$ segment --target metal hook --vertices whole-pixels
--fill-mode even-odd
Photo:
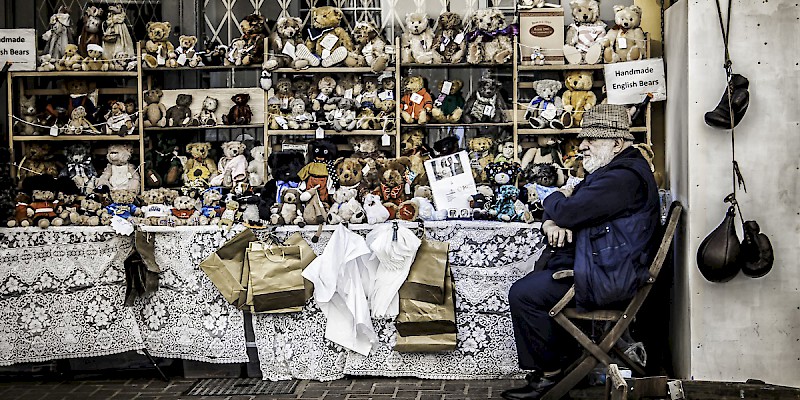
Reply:
[[[398,231],[398,225],[397,221],[393,221],[393,230],[392,241],[395,242],[397,241]]]

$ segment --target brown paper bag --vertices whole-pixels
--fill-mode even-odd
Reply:
[[[260,312],[283,309],[289,307],[302,307],[305,303],[305,288],[301,274],[303,269],[301,250],[300,246],[290,246],[271,244],[260,242],[252,242],[247,252],[247,259],[250,271],[249,285],[248,292],[252,292],[253,308],[254,312]]]
[[[444,304],[429,303],[400,297],[400,311],[396,320],[395,324],[398,334],[405,337],[412,336],[445,334],[450,333],[455,334],[457,331],[456,323],[452,277],[448,266],[446,270],[444,293]]]
[[[411,266],[409,274],[405,282],[400,289],[400,294],[401,298],[411,299],[431,303],[442,304],[444,300],[445,272],[448,264],[448,259],[449,243],[423,239]]]
[[[434,352],[453,351],[457,349],[457,342],[456,333],[441,334],[422,336],[413,336],[405,337],[398,335],[396,337],[396,343],[393,349],[398,352]]]
[[[240,295],[246,291],[242,284],[243,267],[246,251],[250,242],[257,240],[253,232],[249,228],[236,235],[224,244],[217,250],[200,263],[200,267],[207,275],[223,296],[230,303],[240,307]]]

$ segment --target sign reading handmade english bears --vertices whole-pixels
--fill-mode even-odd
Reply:
[[[34,29],[0,29],[0,68],[7,62],[12,62],[10,71],[32,71],[36,69],[36,38]]]
[[[605,64],[604,71],[608,103],[624,105],[641,103],[649,92],[653,95],[651,101],[661,101],[666,100],[666,85],[663,59],[659,58],[645,60]]]

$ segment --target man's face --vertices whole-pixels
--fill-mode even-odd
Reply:
[[[584,139],[579,146],[579,150],[583,156],[583,165],[586,171],[590,174],[608,164],[616,155],[615,147],[617,143],[615,139]]]

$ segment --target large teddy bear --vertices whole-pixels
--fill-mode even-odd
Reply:
[[[97,185],[107,185],[111,190],[126,189],[131,191],[135,194],[139,194],[140,184],[140,178],[136,166],[129,162],[132,154],[132,147],[128,144],[113,144],[108,147],[107,159],[109,164],[101,175],[96,181]]]
[[[145,43],[145,54],[142,55],[143,61],[151,68],[155,68],[159,66],[164,66],[170,54],[174,52],[174,45],[169,42],[169,36],[171,32],[171,24],[168,22],[149,22],[146,27],[148,40]]]
[[[563,94],[563,102],[564,112],[572,115],[571,120],[572,124],[565,124],[565,127],[573,126],[580,127],[584,113],[596,105],[597,101],[596,95],[591,91],[593,84],[593,71],[581,70],[566,71],[565,78],[565,85],[567,89]]]
[[[513,56],[513,45],[514,27],[507,24],[503,12],[496,8],[482,9],[474,11],[470,18],[471,23],[476,29],[468,35],[469,44],[467,48],[467,61],[472,64],[476,64],[484,62],[492,64],[503,64],[509,62]]]
[[[409,13],[405,17],[406,31],[401,35],[402,57],[402,63],[412,63],[429,64],[434,63],[438,64],[442,62],[441,56],[433,49],[434,35],[434,31],[429,25],[429,20],[427,15],[423,13]]]
[[[269,44],[270,50],[269,59],[265,60],[264,67],[267,71],[272,71],[278,68],[290,67],[296,69],[301,69],[310,65],[310,61],[297,56],[296,52],[297,46],[302,43],[301,33],[302,29],[302,19],[295,17],[282,17],[277,20],[274,32],[269,37]]]
[[[166,126],[166,107],[161,101],[163,94],[162,89],[152,89],[144,92],[143,99],[146,104],[144,111],[143,125],[145,128],[150,127],[162,127]]]
[[[606,24],[601,20],[599,20],[599,2],[596,0],[572,0],[570,4],[573,22],[567,29],[563,50],[565,58],[568,64],[596,64],[600,62],[603,51],[602,43],[606,34]]]
[[[405,88],[405,93],[401,99],[401,116],[406,123],[415,123],[424,124],[428,122],[429,118],[429,114],[432,110],[433,106],[433,101],[431,96],[425,87],[425,82],[423,77],[419,76],[412,76],[407,81]]]
[[[345,61],[353,50],[353,45],[350,36],[344,28],[339,26],[344,16],[342,10],[336,7],[328,6],[311,8],[311,23],[312,27],[308,29],[308,37],[304,46],[298,46],[297,55],[302,58],[310,61],[312,66],[320,66],[320,59],[322,67],[330,67]]]
[[[211,143],[204,142],[198,143],[190,143],[186,145],[186,152],[189,156],[184,167],[184,181],[187,186],[197,186],[193,183],[197,180],[201,182],[207,182],[213,176],[217,174],[217,167],[213,160],[209,158],[209,152],[211,148]]]
[[[505,111],[507,108],[505,100],[499,91],[500,87],[500,82],[484,75],[478,82],[475,92],[467,99],[462,117],[462,121],[466,123],[472,123],[487,122],[498,123],[506,121]]]
[[[386,43],[375,24],[371,22],[359,22],[353,30],[353,37],[355,44],[355,50],[351,52],[346,61],[346,64],[351,67],[360,67],[369,66],[373,72],[380,72],[384,71],[389,61],[389,56],[385,51]]]
[[[213,176],[210,181],[210,186],[220,186],[228,188],[233,187],[236,183],[243,182],[247,182],[248,178],[248,174],[247,170],[248,164],[247,160],[244,154],[246,147],[241,141],[229,141],[222,144],[223,155],[218,162],[217,175]]]
[[[557,95],[562,87],[561,82],[550,79],[543,79],[533,83],[536,94],[527,107],[524,117],[530,124],[533,128],[540,129],[544,128],[559,129],[563,129],[566,125],[570,125],[569,121],[565,121],[569,118],[569,114],[564,114],[562,98]]]
[[[604,59],[606,63],[640,60],[646,57],[645,38],[644,32],[640,27],[642,11],[640,7],[635,5],[626,7],[619,5],[615,5],[613,9],[615,13],[615,25],[607,34],[603,41],[604,51]]]
[[[465,100],[461,92],[464,83],[459,79],[446,80],[440,81],[438,86],[440,94],[434,101],[432,112],[433,121],[441,123],[456,123],[460,121],[465,104]]]
[[[486,181],[486,176],[485,167],[494,160],[494,156],[492,152],[494,145],[494,140],[489,137],[477,137],[469,139],[468,144],[470,164],[475,182],[482,182]]]
[[[443,12],[439,17],[436,26],[432,48],[441,56],[442,62],[453,63],[459,63],[463,60],[466,50],[466,42],[463,30],[463,25],[462,18],[459,14],[451,12]]]
[[[57,176],[59,172],[58,165],[52,153],[49,143],[38,143],[34,142],[27,145],[22,159],[19,163],[19,167],[17,170],[18,181],[21,185],[25,178],[30,176],[45,175]]]
[[[266,35],[266,21],[263,15],[257,14],[250,14],[243,19],[240,23],[242,34],[240,39],[244,44],[244,50],[242,53],[242,65],[248,65],[261,64],[264,59],[264,42]]]
[[[395,159],[382,159],[376,160],[376,165],[378,174],[380,181],[380,186],[375,189],[372,194],[378,195],[382,201],[384,207],[388,210],[390,215],[389,219],[393,219],[397,217],[398,213],[409,215],[417,214],[416,204],[406,201],[411,199],[410,193],[406,193],[406,185],[408,181],[411,164],[410,160],[406,157],[402,157]],[[403,208],[411,208],[408,210]]]

